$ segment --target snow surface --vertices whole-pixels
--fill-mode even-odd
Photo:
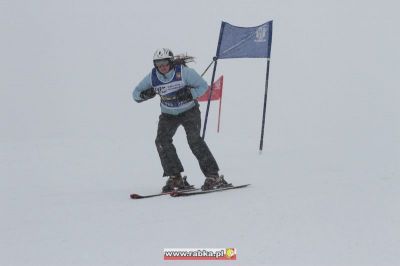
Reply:
[[[325,265],[400,265],[400,181],[399,71],[400,67],[398,2],[388,0],[306,1],[177,1],[18,1],[6,0],[0,2],[0,74],[0,207],[0,265]],[[197,57],[197,62],[191,66],[201,73],[215,53],[221,20],[240,26],[255,26],[274,19],[274,28],[264,150],[262,155],[258,154],[266,62],[262,59],[219,60],[217,75],[224,74],[225,81],[220,134],[216,133],[217,103],[212,103],[206,139],[228,181],[238,184],[251,183],[250,188],[187,198],[162,197],[135,201],[129,199],[130,192],[151,193],[159,191],[165,181],[154,144],[159,111],[157,100],[136,105],[131,98],[132,88],[150,71],[153,51],[160,47],[169,47],[177,53],[187,53]],[[162,254],[163,248],[193,248],[236,247],[239,259],[234,262],[165,262]],[[183,130],[179,129],[174,141],[191,183],[201,185],[204,179],[186,141]],[[210,80],[210,70],[205,79]]]

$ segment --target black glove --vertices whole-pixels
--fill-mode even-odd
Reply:
[[[177,91],[176,95],[176,99],[179,101],[188,101],[193,100],[193,96],[192,95],[189,87],[184,87],[184,88],[178,91]]]
[[[140,97],[144,100],[147,100],[152,98],[155,97],[156,93],[154,90],[154,88],[150,88],[145,90],[140,93]]]

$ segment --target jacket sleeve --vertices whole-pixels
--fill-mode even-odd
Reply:
[[[151,79],[151,73],[150,73],[137,85],[133,91],[132,95],[134,100],[139,103],[140,102],[145,101],[144,99],[140,97],[140,93],[145,90],[152,88]]]
[[[190,68],[186,67],[183,66],[182,69],[183,79],[186,85],[186,86],[191,87],[191,93],[194,99],[195,99],[201,96],[205,93],[208,88],[208,85],[206,81],[194,70]]]

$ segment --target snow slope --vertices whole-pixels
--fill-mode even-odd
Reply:
[[[398,72],[400,61],[397,11],[400,5],[394,1],[227,1],[148,1],[139,4],[131,1],[5,1],[1,2],[0,120],[0,200],[1,212],[0,265],[228,265],[223,262],[164,262],[162,255],[163,248],[191,248],[236,247],[239,259],[229,265],[394,265],[400,264],[399,159],[400,142]],[[151,193],[159,191],[165,181],[154,144],[159,111],[157,100],[136,105],[131,98],[132,88],[150,71],[153,51],[160,46],[170,47],[173,51],[197,56],[197,63],[190,65],[201,73],[215,54],[221,20],[240,26],[255,26],[272,19],[274,24],[266,129],[263,155],[258,154],[266,61],[261,59],[219,60],[217,73],[225,76],[221,132],[216,134],[217,103],[212,103],[206,139],[228,181],[238,184],[251,183],[246,189],[186,198],[164,197],[135,201],[129,199],[130,192]],[[175,142],[191,184],[201,185],[204,179],[186,141],[183,129],[178,129]]]

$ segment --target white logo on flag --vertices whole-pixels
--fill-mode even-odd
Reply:
[[[262,26],[258,28],[257,27],[256,33],[256,37],[255,42],[264,42],[268,41],[266,39],[266,34],[267,30],[266,26]]]

